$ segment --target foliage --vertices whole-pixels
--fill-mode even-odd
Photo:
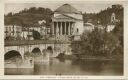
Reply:
[[[60,58],[62,58],[66,55],[64,53],[60,53],[57,57]]]
[[[100,30],[96,28],[90,33],[83,33],[83,35],[81,37],[81,43],[79,44],[79,48],[77,45],[77,47],[72,44],[72,48],[75,53],[87,55],[96,56],[109,56],[109,57],[113,54],[115,54],[116,49],[119,48],[120,44],[119,46],[119,40],[117,36],[112,33],[109,33],[104,30]]]
[[[41,37],[40,33],[38,31],[34,31],[33,29],[33,38],[36,40],[40,39]]]
[[[120,44],[123,48],[123,31],[124,33],[123,28],[124,24],[123,26],[123,21],[119,21],[121,22],[117,23],[113,31],[112,32],[113,34],[117,36],[120,42]]]
[[[93,55],[97,55],[102,53],[102,51],[101,51],[103,47],[104,42],[103,35],[104,34],[101,34],[99,30],[96,28],[93,32],[88,34],[87,34],[85,37],[83,33],[82,38],[82,40],[83,44],[81,46],[83,50],[84,48],[85,52],[82,54],[89,53]]]

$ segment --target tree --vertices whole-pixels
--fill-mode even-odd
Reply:
[[[90,50],[85,52],[89,52],[93,55],[101,55],[104,43],[103,35],[105,35],[97,28],[95,28],[94,31],[90,32],[92,33],[87,34],[87,38],[86,41],[82,41],[84,44],[87,44],[82,46],[84,48],[82,49],[87,48],[86,50]],[[87,42],[88,43],[86,43],[86,42]],[[86,47],[85,48],[85,46],[86,46]]]
[[[40,33],[38,31],[34,31],[33,29],[33,38],[36,40],[40,39],[41,37]]]
[[[112,30],[112,34],[116,36],[119,42],[119,44],[115,50],[114,52],[120,54],[117,56],[123,56],[123,52],[124,44],[123,36],[124,38],[123,34],[123,30],[124,24],[123,26],[123,21],[119,21],[121,22],[116,23],[116,25],[113,31]]]
[[[119,21],[121,22],[116,23],[114,30],[113,29],[112,33],[117,36],[120,42],[120,44],[123,48],[123,30],[124,24],[123,26],[123,21]]]
[[[72,43],[72,50],[74,50],[74,52],[79,54],[79,55],[83,54],[81,55],[97,56],[106,56],[111,57],[111,56],[116,54],[115,52],[118,47],[119,50],[118,44],[119,46],[119,41],[117,36],[111,33],[109,33],[104,30],[100,30],[97,28],[95,28],[92,32],[88,33],[85,32],[82,34],[80,43],[78,43],[79,45],[79,47],[76,45],[77,43],[76,42],[74,46]]]

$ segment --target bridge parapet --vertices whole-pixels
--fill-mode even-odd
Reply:
[[[63,41],[49,40],[5,40],[5,46],[13,46],[26,45],[30,45],[43,44],[67,44],[72,42],[68,41]]]

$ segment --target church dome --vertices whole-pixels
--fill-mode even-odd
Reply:
[[[77,11],[77,9],[68,4],[65,4],[61,6],[55,10],[55,12],[62,13],[79,13],[81,12]]]

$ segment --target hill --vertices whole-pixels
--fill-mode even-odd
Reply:
[[[100,21],[100,24],[105,25],[109,24],[111,20],[111,17],[112,13],[115,13],[116,17],[115,15],[116,19],[117,19],[121,21],[123,21],[123,9],[122,5],[118,5],[120,4],[116,5],[112,5],[112,7],[109,7],[104,10],[102,10],[98,13],[85,13],[83,14],[84,22],[87,22],[88,20],[92,20],[90,21],[94,24],[97,24],[97,21]]]
[[[37,7],[39,8],[33,7],[32,7],[28,9],[25,9],[21,11],[18,13],[13,13],[15,14],[11,13],[8,13],[8,14],[3,17],[5,17],[4,22],[5,20],[5,25],[18,25],[27,27],[32,26],[39,26],[38,21],[40,20],[44,20],[48,23],[46,23],[47,26],[50,25],[52,13],[53,13],[51,9],[47,8]]]

